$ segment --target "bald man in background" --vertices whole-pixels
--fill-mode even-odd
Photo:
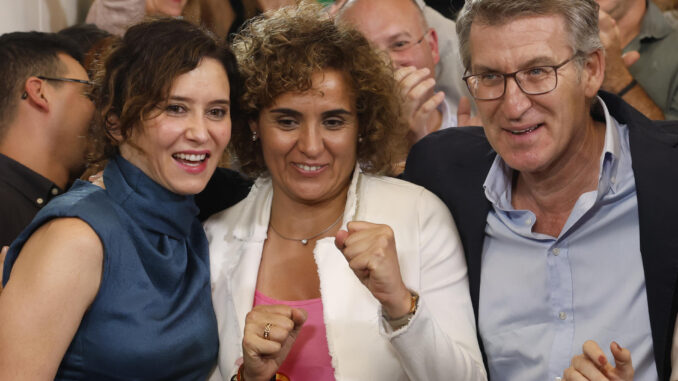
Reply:
[[[464,87],[461,77],[463,73],[453,21],[445,18],[434,10],[424,6],[413,0],[351,0],[346,2],[337,14],[337,22],[345,22],[354,26],[371,42],[378,48],[388,53],[391,60],[396,69],[396,78],[399,82],[405,110],[410,127],[410,140],[412,144],[433,131],[458,125],[457,111],[460,100],[465,93]],[[445,25],[444,50],[441,50],[437,30],[429,26],[428,19],[439,25]],[[464,105],[468,109],[468,101]]]

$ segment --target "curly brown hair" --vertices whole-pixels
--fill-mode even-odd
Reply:
[[[359,127],[357,149],[357,159],[363,171],[370,173],[392,174],[396,163],[404,159],[407,147],[405,136],[408,128],[401,120],[397,84],[387,60],[378,53],[359,32],[348,26],[335,24],[324,12],[319,5],[302,1],[297,7],[287,7],[257,17],[248,22],[234,39],[233,46],[244,81],[244,87],[241,104],[244,117],[250,121],[257,120],[260,111],[270,106],[278,96],[290,92],[302,92],[312,89],[312,74],[327,70],[336,70],[344,74],[350,91],[354,94]],[[245,126],[233,127],[231,144],[243,172],[254,177],[266,171],[260,141],[252,142],[250,130]]]
[[[175,78],[196,68],[203,58],[214,58],[222,64],[228,77],[230,89],[230,115],[233,125],[242,123],[237,102],[242,87],[235,57],[226,43],[219,41],[210,32],[186,21],[168,18],[148,20],[130,27],[122,38],[113,42],[102,59],[102,67],[97,70],[93,95],[97,109],[92,133],[95,143],[95,154],[89,159],[95,163],[103,161],[118,153],[118,146],[131,136],[133,130],[140,127],[143,121],[153,118],[158,112],[157,106],[167,99]]]

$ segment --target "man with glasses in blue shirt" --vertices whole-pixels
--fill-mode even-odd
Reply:
[[[455,219],[467,257],[470,287],[480,338],[491,380],[561,380],[568,366],[567,380],[612,379],[623,373],[628,375],[628,350],[633,357],[635,380],[668,380],[671,368],[669,358],[678,301],[678,199],[675,192],[678,182],[678,124],[651,121],[615,95],[599,92],[605,72],[605,55],[598,34],[598,5],[595,0],[468,0],[456,22],[462,58],[468,73],[463,77],[476,104],[484,126],[446,130],[427,136],[411,149],[403,178],[428,187],[448,205]]]
[[[71,40],[53,33],[29,32],[17,32],[0,35],[0,96],[0,246],[9,245],[40,209],[55,196],[61,194],[71,182],[81,174],[84,168],[88,126],[94,113],[94,105],[88,97],[91,84],[85,70],[81,65],[82,54],[77,46]]]

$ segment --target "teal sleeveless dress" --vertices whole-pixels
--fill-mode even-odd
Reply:
[[[177,195],[160,186],[124,158],[117,156],[110,161],[104,172],[105,189],[78,180],[68,192],[56,198],[40,211],[33,221],[12,245],[5,261],[2,283],[7,283],[13,265],[23,244],[36,229],[53,218],[76,217],[88,223],[100,238],[104,248],[103,274],[99,292],[83,319],[58,369],[56,380],[205,380],[215,366],[218,352],[217,322],[212,308],[207,238],[197,217],[198,211],[192,196]]]

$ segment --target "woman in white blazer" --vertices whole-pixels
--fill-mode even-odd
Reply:
[[[399,120],[400,107],[392,70],[358,32],[335,24],[321,13],[318,5],[304,4],[296,8],[286,8],[253,21],[235,38],[234,47],[246,82],[242,103],[249,126],[234,126],[232,140],[243,171],[258,178],[246,200],[211,218],[204,224],[210,244],[213,302],[218,322],[220,341],[219,364],[211,379],[258,381],[276,379],[307,380],[486,380],[486,375],[477,341],[462,248],[454,222],[444,204],[425,188],[385,176],[402,157],[405,127]]]

